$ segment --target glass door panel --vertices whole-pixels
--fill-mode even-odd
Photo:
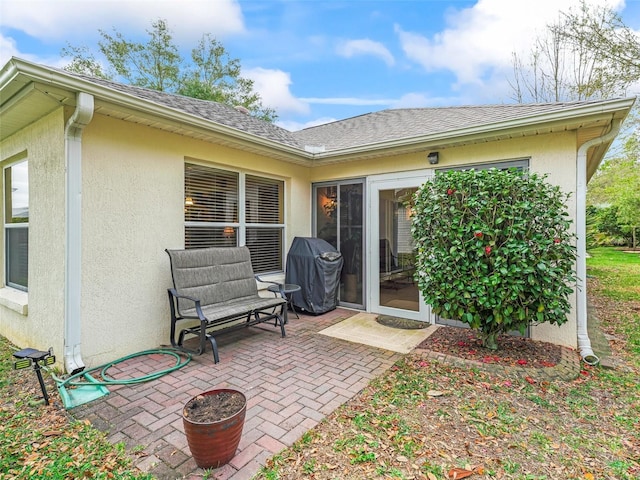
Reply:
[[[344,264],[340,280],[340,288],[339,299],[340,303],[358,308],[364,308],[364,257],[363,253],[364,237],[364,184],[361,180],[357,182],[352,181],[338,182],[327,185],[319,185],[314,187],[315,193],[315,236],[324,239],[339,250],[343,254]]]
[[[316,237],[323,239],[338,249],[338,238],[337,221],[338,217],[337,186],[324,186],[316,188],[315,202],[316,218]]]
[[[363,252],[363,183],[340,185],[340,217],[340,250],[343,254],[344,264],[341,277],[340,294],[340,301],[351,304],[363,305],[363,279],[364,275]]]
[[[387,189],[378,191],[378,230],[379,286],[379,306],[384,307],[395,308],[417,312],[420,310],[420,297],[417,285],[414,280],[416,254],[414,242],[411,233],[411,214],[408,202],[418,188],[402,188],[400,189]]]

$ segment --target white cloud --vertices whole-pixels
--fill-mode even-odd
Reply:
[[[16,56],[20,56],[16,43],[12,38],[0,35],[0,65],[4,65],[11,57]]]
[[[176,41],[180,43],[197,40],[205,33],[212,33],[215,37],[244,31],[244,23],[241,9],[236,0],[218,0],[214,2],[203,0],[137,0],[133,1],[113,0],[30,0],[2,2],[2,27],[19,30],[35,38],[43,40],[66,40],[74,42],[87,36],[94,36],[98,29],[111,30],[112,25],[119,31],[135,30],[141,33],[150,28],[151,22],[159,18],[167,19]]]
[[[418,33],[405,31],[397,24],[395,29],[406,56],[429,72],[444,70],[452,71],[456,76],[460,84],[480,84],[487,80],[486,75],[507,75],[511,68],[512,52],[528,53],[537,35],[542,33],[547,25],[558,19],[560,11],[568,11],[570,7],[577,7],[580,0],[538,0],[534,2],[522,2],[510,0],[479,0],[474,6],[460,10],[453,11],[447,18],[447,28],[431,37],[427,37]],[[613,0],[608,3],[612,8],[617,9],[624,5],[624,0]],[[602,0],[587,0],[588,3],[601,4]]]
[[[394,65],[395,61],[393,56],[387,48],[382,43],[367,39],[359,39],[346,41],[337,46],[337,52],[338,54],[347,58],[351,58],[358,55],[370,55],[381,58],[388,66]]]
[[[300,113],[305,114],[309,113],[309,105],[303,100],[295,98],[290,91],[289,88],[292,82],[289,73],[280,70],[276,70],[260,68],[242,70],[242,75],[254,82],[254,90],[260,94],[263,105],[267,107],[274,108],[278,113],[285,112]]]
[[[0,34],[0,66],[5,65],[12,57],[16,57],[36,63],[41,63],[56,67],[63,67],[67,62],[63,61],[58,55],[42,56],[44,55],[36,55],[20,51],[16,42],[12,37],[5,36]]]

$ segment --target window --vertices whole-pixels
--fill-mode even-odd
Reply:
[[[29,200],[28,162],[24,161],[5,167],[4,174],[5,210],[4,215],[5,237],[5,279],[6,285],[26,291],[28,287],[28,236]]]
[[[256,273],[283,271],[284,217],[284,182],[279,180],[188,163],[185,163],[185,248],[193,248],[215,246],[226,246],[247,245],[251,253],[253,268]]]
[[[491,163],[471,164],[458,167],[438,169],[437,172],[441,172],[451,170],[469,170],[473,169],[478,170],[484,170],[494,168],[500,170],[504,170],[512,168],[519,170],[527,171],[529,166],[529,159],[518,159],[516,160],[499,161]]]

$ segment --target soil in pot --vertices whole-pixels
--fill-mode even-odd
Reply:
[[[241,410],[245,403],[245,397],[240,392],[230,391],[222,391],[214,395],[199,395],[190,400],[184,407],[184,416],[193,422],[204,423],[208,423],[218,421],[231,416]]]

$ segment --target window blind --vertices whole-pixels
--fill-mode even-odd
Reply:
[[[245,203],[247,223],[264,223],[279,224],[283,223],[283,182],[271,179],[247,175],[245,180],[246,184]]]
[[[258,227],[247,227],[246,238],[246,244],[251,253],[252,264],[253,268],[256,273],[261,273],[277,271],[283,271],[283,228],[279,227],[272,228]]]
[[[238,173],[186,163],[185,168],[185,221],[235,223],[239,222],[238,213],[238,195],[239,177]]]
[[[223,170],[189,163],[185,163],[185,248],[220,247],[237,246],[244,238],[244,244],[250,249],[253,267],[256,273],[284,271],[283,253],[284,235],[284,181]],[[239,208],[239,204],[244,206],[243,212]]]

